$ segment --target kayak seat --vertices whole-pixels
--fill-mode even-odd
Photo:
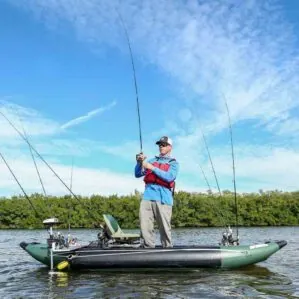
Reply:
[[[131,241],[136,240],[140,238],[140,236],[139,234],[127,233],[123,232],[120,227],[117,221],[112,215],[108,214],[103,214],[103,217],[106,224],[108,234],[109,234],[111,238],[118,240],[129,240]]]

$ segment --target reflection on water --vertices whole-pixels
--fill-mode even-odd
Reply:
[[[136,298],[254,298],[299,298],[298,264],[299,260],[298,253],[299,241],[293,238],[299,233],[299,228],[252,228],[243,230],[242,235],[247,244],[251,238],[261,243],[261,236],[266,236],[270,239],[278,239],[281,234],[289,241],[288,245],[265,262],[238,270],[218,270],[214,269],[180,270],[182,269],[163,271],[158,270],[150,271],[134,271],[130,270],[118,271],[87,271],[66,273],[62,272],[51,272],[34,260],[18,247],[18,243],[24,240],[34,239],[35,235],[45,239],[45,231],[0,231],[0,298]],[[174,238],[177,244],[194,244],[194,239],[200,239],[203,244],[208,244],[210,240],[220,235],[218,229],[201,229],[199,230],[179,230],[174,232]],[[75,234],[83,239],[87,237],[86,231],[78,230]],[[8,238],[7,233],[14,236]]]
[[[132,273],[127,270],[121,272],[111,271],[91,271],[64,273],[58,272],[50,274],[47,269],[43,268],[37,269],[30,273],[33,277],[27,276],[25,280],[36,281],[46,289],[48,289],[48,296],[53,298],[58,294],[63,296],[63,298],[84,298],[88,297],[92,298],[105,297],[109,298],[121,296],[125,298],[130,297],[143,297],[145,296],[161,298],[198,298],[199,294],[201,298],[255,297],[262,295],[272,298],[282,298],[286,296],[290,297],[295,290],[291,280],[288,276],[279,274],[271,271],[265,267],[258,266],[255,266],[235,271],[207,269],[202,270],[150,271],[139,271]]]

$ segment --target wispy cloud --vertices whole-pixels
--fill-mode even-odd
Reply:
[[[209,1],[129,0],[121,3],[117,1],[93,0],[78,1],[74,0],[25,0],[21,1],[6,0],[10,3],[30,11],[47,26],[54,30],[59,30],[64,22],[70,22],[79,40],[97,45],[108,44],[122,51],[127,51],[124,34],[116,12],[117,7],[126,23],[135,54],[142,54],[143,61],[157,66],[174,80],[174,88],[181,94],[178,113],[174,113],[172,121],[167,111],[166,125],[174,121],[176,125],[176,131],[166,126],[174,135],[177,158],[182,164],[181,170],[191,173],[197,170],[194,160],[204,164],[205,168],[209,168],[202,153],[201,133],[199,129],[200,123],[211,138],[217,134],[221,134],[227,126],[227,118],[222,94],[226,96],[230,109],[232,121],[235,125],[247,123],[251,125],[246,127],[245,135],[257,127],[262,132],[274,136],[284,142],[289,138],[298,135],[298,110],[299,80],[299,58],[297,44],[298,40],[279,3],[284,3],[276,0],[251,0],[236,2],[232,0],[220,1],[213,0]],[[251,146],[250,142],[245,146],[238,145],[240,149],[237,154],[238,175],[253,183],[252,188],[259,187],[264,182],[258,182],[256,178],[268,178],[267,184],[273,186],[279,182],[279,186],[285,186],[298,175],[293,159],[297,161],[299,141],[294,149],[287,150],[282,146],[276,148],[276,154],[264,152],[262,144],[256,145],[253,151],[261,157],[255,157],[246,152],[246,148]],[[229,151],[222,148],[213,149],[212,154],[218,171],[227,181],[231,172],[229,161]],[[68,127],[87,120],[90,116],[86,115],[66,123],[61,127]],[[121,152],[122,145],[115,147],[102,145],[102,150],[110,153]],[[125,144],[129,149],[132,145]]]
[[[279,123],[294,121],[289,111],[298,106],[297,96],[299,89],[299,61],[295,35],[290,25],[286,20],[277,1],[246,0],[237,4],[233,1],[181,2],[164,0],[149,0],[145,1],[131,0],[121,4],[117,1],[90,0],[84,1],[65,0],[61,1],[32,0],[24,2],[20,1],[14,3],[32,11],[35,15],[53,28],[59,29],[62,20],[70,22],[80,40],[100,44],[104,42],[126,51],[124,34],[116,12],[116,8],[120,11],[126,23],[135,51],[142,53],[149,63],[154,63],[180,83],[190,95],[190,88],[198,100],[193,102],[192,117],[197,117],[203,106],[209,106],[215,111],[204,120],[213,123],[218,130],[224,127],[223,116],[225,110],[221,96],[225,94],[229,102],[233,121],[248,120],[262,120],[268,122],[275,120],[283,112],[287,117]]]
[[[70,157],[85,158],[100,151],[105,153],[112,154],[102,143],[86,139],[70,139],[67,134],[61,136],[61,128],[57,121],[45,117],[36,110],[27,108],[16,104],[11,101],[2,101],[0,104],[0,109],[12,122],[21,131],[23,125],[30,136],[31,142],[41,155],[49,162],[51,166],[68,185],[71,171],[70,161]],[[103,168],[93,169],[86,167],[75,167],[73,175],[73,191],[78,194],[87,195],[98,193],[106,195],[115,193],[122,194],[128,194],[133,192],[136,188],[142,191],[143,185],[142,180],[136,180],[131,171],[127,173],[118,172]],[[4,118],[0,123],[1,124],[0,135],[2,136],[0,150],[23,187],[27,193],[38,192],[42,192],[39,180],[26,144],[11,127]],[[69,192],[54,176],[48,168],[37,158],[38,168],[48,194],[68,194]],[[0,161],[0,183],[1,195],[21,194],[19,187],[7,168],[4,163]],[[92,111],[87,115],[90,117],[97,115],[113,107],[117,102],[113,102],[109,105]],[[120,181],[116,189],[115,187],[115,181]]]
[[[42,114],[35,110],[15,104],[13,101],[2,100],[0,102],[0,110],[21,132],[23,127],[29,132],[30,136],[47,136],[55,134],[59,131],[59,124],[55,121],[45,117]],[[10,138],[15,139],[18,135],[8,122],[0,115],[0,136],[8,138],[1,141],[8,142]]]
[[[143,186],[143,182],[141,180],[137,180],[130,174],[113,172],[113,171],[102,169],[97,170],[80,167],[74,167],[73,172],[73,192],[77,194],[86,195],[98,194],[109,195],[117,193],[120,194],[128,194],[133,193],[135,189],[142,190]],[[41,194],[42,191],[36,172],[29,157],[26,160],[25,158],[13,160],[8,156],[6,158],[21,184],[27,193],[40,192]],[[48,169],[44,164],[39,163],[39,170],[42,177],[45,188],[49,193],[54,195],[69,194],[69,192]],[[0,163],[0,188],[3,190],[0,195],[4,195],[4,189],[6,193],[5,195],[22,194],[21,190],[14,180],[6,167],[3,163]],[[71,170],[71,166],[54,163],[51,163],[51,165],[63,180],[66,184],[70,184]],[[117,188],[115,188],[115,181],[119,182]]]
[[[87,121],[96,116],[108,110],[109,110],[116,105],[116,101],[113,101],[112,103],[104,107],[101,107],[96,109],[89,112],[85,115],[81,116],[71,120],[66,123],[62,125],[61,124],[61,129],[66,129],[77,125]]]

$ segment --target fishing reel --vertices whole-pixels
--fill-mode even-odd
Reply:
[[[225,246],[238,246],[239,244],[239,236],[238,236],[234,239],[233,235],[233,231],[232,230],[229,226],[223,234],[222,239],[220,245]]]
[[[98,243],[102,248],[107,247],[110,242],[111,244],[111,238],[108,232],[106,224],[100,224],[100,227],[101,229],[97,235],[98,239]]]
[[[47,239],[47,241],[49,248],[61,249],[65,247],[69,247],[68,239],[62,234],[59,232],[55,233],[49,235],[51,236]]]
[[[43,222],[44,226],[47,228],[49,235],[49,239],[48,237],[47,241],[49,248],[55,247],[61,248],[65,246],[65,240],[64,236],[59,233],[61,232],[56,233],[54,230],[54,226],[57,225],[61,224],[61,223],[57,218],[53,217],[54,218],[45,219]]]
[[[62,223],[56,218],[55,217],[44,220],[43,223],[47,229],[49,234],[49,239],[48,237],[47,241],[49,248],[52,248],[61,249],[65,247],[67,248],[71,246],[74,246],[78,244],[78,239],[71,236],[70,233],[66,236],[65,236],[58,231],[59,232],[54,231],[54,226]]]

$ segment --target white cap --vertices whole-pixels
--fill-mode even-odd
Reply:
[[[158,145],[161,143],[167,143],[167,144],[172,146],[173,144],[172,139],[166,136],[164,136],[160,138],[156,143]]]

